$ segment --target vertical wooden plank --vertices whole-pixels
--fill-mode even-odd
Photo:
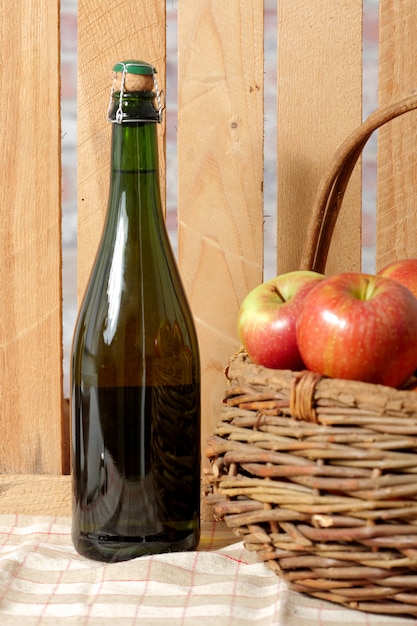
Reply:
[[[278,190],[278,228],[277,263],[279,273],[298,268],[310,210],[320,181],[330,162],[337,147],[361,122],[362,98],[362,0],[278,0],[278,164],[277,168]],[[352,177],[336,227],[326,269],[328,273],[361,269],[361,175],[358,167]]]
[[[78,56],[79,62],[78,85],[78,285],[79,297],[83,295],[95,256],[107,207],[109,178],[111,124],[106,120],[112,77],[111,71],[114,63],[127,59],[137,59],[152,63],[158,71],[158,80],[161,86],[165,85],[165,59],[166,35],[165,2],[161,0],[144,0],[137,2],[122,0],[113,6],[99,0],[78,0]],[[163,146],[165,122],[159,128],[161,142],[160,165],[162,192],[165,196],[165,154]]]
[[[180,267],[197,324],[200,343],[203,381],[202,385],[203,417],[202,437],[203,447],[218,418],[218,413],[225,387],[224,368],[230,357],[239,345],[236,326],[238,309],[242,300],[249,290],[262,281],[263,253],[263,209],[262,205],[263,157],[263,3],[258,1],[222,2],[218,0],[178,0],[178,45],[179,85],[178,112],[178,176],[179,234],[178,250]]]
[[[417,135],[417,112],[411,112],[386,125],[378,133],[378,188],[376,260],[377,268],[381,267],[392,260],[408,257],[417,257],[416,214],[417,196],[417,155],[416,151]],[[401,97],[417,87],[417,37],[417,15],[415,3],[408,0],[380,0],[379,81],[379,96],[380,104],[385,104]]]
[[[0,245],[2,260],[0,274],[1,311],[0,320],[0,473],[61,473],[61,447],[62,377],[60,197],[59,2],[12,3],[1,0],[0,51],[1,56],[3,101],[0,146],[2,161],[0,172]]]

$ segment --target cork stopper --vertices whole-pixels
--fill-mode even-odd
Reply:
[[[114,91],[120,91],[122,88],[125,93],[134,92],[152,92],[154,88],[155,84],[154,76],[156,72],[155,68],[150,64],[140,61],[124,61],[116,64],[113,68],[114,75],[113,82],[113,87]]]
[[[143,76],[130,74],[126,74],[124,84],[124,93],[135,92],[149,92],[153,91],[154,85],[154,81],[153,76]],[[115,91],[120,91],[122,84],[122,73],[115,73],[114,78],[114,87]]]
[[[148,63],[140,61],[124,61],[115,64],[113,67],[113,80],[108,111],[108,120],[119,124],[125,121],[154,121],[161,122],[163,109],[162,94],[158,87],[156,77],[156,71],[154,67]],[[132,118],[124,107],[124,98],[126,106],[126,96],[130,93],[143,93],[146,99],[152,98],[152,105],[145,113],[144,111],[137,117]],[[114,103],[118,98],[118,105]],[[117,105],[117,109],[113,108]]]

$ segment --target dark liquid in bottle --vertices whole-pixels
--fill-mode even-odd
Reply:
[[[127,559],[145,554],[192,549],[197,546],[199,538],[200,469],[199,390],[197,385],[162,386],[141,387],[75,387],[74,392],[78,414],[73,415],[73,429],[79,443],[73,466],[74,496],[73,538],[77,551],[92,558],[109,561]]]

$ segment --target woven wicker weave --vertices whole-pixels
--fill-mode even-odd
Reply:
[[[360,610],[391,615],[417,615],[417,393],[366,383],[324,378],[314,373],[272,370],[252,364],[243,351],[233,357],[226,370],[228,385],[219,423],[208,442],[207,453],[212,469],[208,479],[208,498],[213,504],[215,517],[224,520],[243,540],[247,549],[254,551],[295,590]],[[375,129],[393,118],[417,107],[417,93],[390,106],[379,109],[342,145],[335,158],[332,170],[324,180],[317,197],[301,267],[323,272],[337,214],[352,170],[368,138]]]

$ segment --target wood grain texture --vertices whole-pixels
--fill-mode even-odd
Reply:
[[[224,367],[239,344],[236,325],[238,309],[247,292],[262,281],[263,255],[263,3],[250,0],[234,2],[178,0],[178,25],[179,41],[178,154],[179,264],[196,320],[200,344],[202,367],[202,432],[203,452],[208,435],[215,423],[225,386]]]
[[[60,134],[59,3],[39,2],[14,4],[1,0],[0,46],[3,100],[0,145],[2,160],[0,171],[0,243],[2,263],[0,274],[1,311],[0,322],[0,472],[52,473],[61,471],[62,357],[61,304],[61,199]]]
[[[71,478],[67,476],[46,476],[21,474],[19,475],[0,475],[0,514],[34,515],[45,516],[62,516],[69,517],[71,513]]]
[[[165,52],[166,46],[165,23],[165,3],[158,0],[144,0],[137,2],[122,0],[113,7],[101,0],[78,0],[78,7],[78,226],[78,291],[80,299],[84,293],[101,234],[108,201],[111,124],[106,120],[112,80],[112,67],[116,62],[128,59],[139,59],[153,64],[158,72],[158,81],[161,86],[165,85]],[[161,189],[164,199],[165,195],[165,154],[163,142],[165,127],[163,122],[159,127],[161,149],[160,154]]]
[[[361,122],[362,94],[362,0],[279,0],[278,5],[278,147],[277,152],[278,210],[277,265],[279,273],[298,269],[310,210],[322,176],[327,170],[337,147]],[[331,274],[338,271],[361,270],[361,176],[358,168],[352,176],[335,231],[326,271]]]
[[[378,269],[394,259],[417,257],[417,153],[416,149],[417,137],[417,112],[412,112],[387,125],[379,131],[378,144],[378,180],[376,265]],[[408,0],[380,0],[379,79],[379,96],[380,104],[384,104],[401,97],[417,87],[417,15],[415,3]]]

